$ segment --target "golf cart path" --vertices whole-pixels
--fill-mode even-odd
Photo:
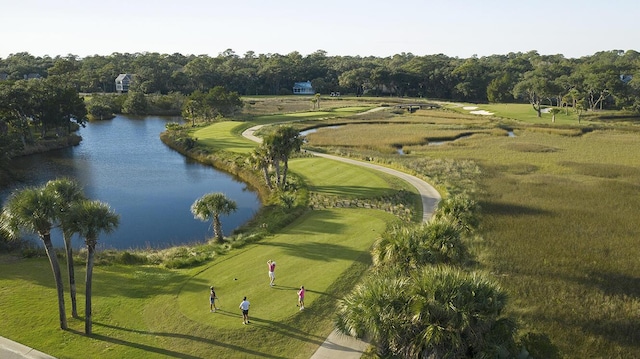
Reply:
[[[400,171],[371,163],[317,152],[306,151],[316,156],[339,161],[380,171],[397,177],[406,181],[415,187],[418,191],[421,197],[423,212],[422,222],[427,222],[432,216],[436,209],[441,197],[437,190],[424,180]],[[368,343],[340,333],[334,329],[310,359],[329,359],[333,358],[350,359],[357,359],[361,357],[363,352],[368,348]],[[258,137],[254,133],[264,125],[258,125],[243,131],[242,136],[255,142],[262,143],[262,139]]]

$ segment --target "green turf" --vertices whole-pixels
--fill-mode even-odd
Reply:
[[[359,269],[352,274],[362,273],[369,263],[369,248],[393,216],[380,211],[360,209],[335,209],[310,212],[286,228],[282,233],[219,258],[207,266],[186,270],[172,270],[150,266],[97,266],[94,273],[94,337],[83,336],[83,320],[69,318],[69,331],[58,330],[56,297],[51,271],[46,258],[24,260],[5,258],[0,259],[0,314],[2,318],[1,335],[60,358],[100,357],[105,358],[155,358],[176,357],[189,358],[204,357],[233,358],[237,357],[306,358],[320,345],[332,327],[332,308],[339,295],[352,286],[357,278],[349,276],[354,267]],[[238,306],[244,295],[251,301],[251,325],[243,327]],[[208,288],[215,284],[222,311],[209,313]],[[266,262],[269,258],[277,261],[277,287],[269,288]],[[296,290],[301,284],[308,288],[305,311],[300,313],[296,305]],[[84,301],[83,267],[77,269],[80,314],[83,315]],[[340,278],[348,278],[338,285]]]
[[[578,121],[578,116],[571,108],[567,111],[563,108],[556,116],[555,122],[552,122],[553,117],[551,113],[543,112],[539,118],[536,113],[531,104],[468,104],[464,107],[477,107],[477,110],[484,110],[493,114],[493,116],[509,119],[516,119],[519,121],[532,124],[567,125],[579,126],[589,124],[583,119],[579,125]],[[466,110],[461,106],[448,105],[447,107],[454,109],[458,112],[468,114],[472,110]],[[549,106],[543,106],[543,109],[547,107],[552,108]],[[480,117],[485,117],[482,115],[476,115]]]
[[[248,153],[252,151],[258,144],[252,141],[233,134],[235,128],[244,125],[240,122],[230,121],[225,121],[223,122],[218,122],[197,130],[193,132],[193,137],[198,139],[199,144],[218,151],[222,150],[231,152]]]
[[[390,194],[393,190],[383,174],[377,171],[351,165],[337,161],[321,158],[313,157],[311,158],[300,158],[291,160],[289,165],[291,171],[302,177],[310,187],[311,191],[321,194],[353,198],[353,197],[370,198]]]

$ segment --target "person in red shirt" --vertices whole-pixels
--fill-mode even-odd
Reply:
[[[305,290],[304,286],[301,286],[300,290],[298,292],[298,306],[300,307],[300,311],[304,309],[304,302]]]

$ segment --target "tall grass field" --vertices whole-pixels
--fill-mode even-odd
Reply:
[[[421,110],[410,116],[425,117],[425,128],[421,131],[413,125],[372,125],[366,132],[353,129],[357,124],[318,131],[309,136],[310,144],[330,149],[345,148],[356,154],[353,143],[364,153],[371,153],[371,148],[377,146],[382,154],[389,146],[379,133],[387,133],[386,138],[397,138],[411,126],[416,130],[406,141],[394,144],[403,148],[405,155],[394,154],[383,157],[388,162],[409,162],[415,159],[440,159],[473,160],[482,167],[477,196],[482,206],[480,266],[495,275],[510,295],[509,312],[517,318],[522,332],[546,333],[565,358],[633,358],[640,352],[640,228],[637,224],[640,213],[640,133],[626,124],[623,128],[596,121],[578,126],[576,119],[565,118],[552,125],[549,114],[545,114],[543,127],[529,105],[485,106],[508,119],[478,116],[489,120],[483,127],[462,117],[454,124],[461,127],[442,145],[417,144],[416,137],[428,138],[445,130],[450,132],[452,124],[435,123],[430,119],[438,114]],[[455,140],[456,132],[473,132],[470,136]],[[366,137],[353,140],[358,132],[370,137],[369,145],[365,145]],[[501,128],[512,128],[514,136],[508,136]],[[523,120],[517,120],[523,111],[531,111]]]

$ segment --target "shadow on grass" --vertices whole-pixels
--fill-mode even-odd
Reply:
[[[617,315],[604,317],[597,320],[579,320],[578,322],[583,332],[588,332],[595,336],[599,336],[606,337],[608,341],[616,342],[622,345],[634,348],[640,350],[640,318],[629,310],[625,310],[621,308],[616,310]],[[569,280],[578,283],[587,288],[592,288],[603,292],[607,297],[620,298],[619,301],[627,303],[640,299],[640,278],[618,273],[591,271],[585,276],[567,278]],[[613,306],[617,299],[608,299],[608,302],[603,302],[602,306]],[[597,313],[598,308],[594,306],[593,310]]]
[[[311,190],[322,194],[340,196],[344,196],[348,198],[373,198],[393,193],[395,190],[388,188],[379,188],[359,186],[343,186],[339,185],[333,186],[313,186],[309,186]]]
[[[252,350],[245,347],[225,343],[210,339],[185,334],[175,333],[155,332],[125,328],[102,323],[94,322],[94,325],[112,329],[145,335],[167,337],[201,342],[206,344],[225,348],[255,356],[267,358],[285,358],[287,357],[272,355]],[[110,337],[98,334],[92,334],[91,338],[101,340],[115,344],[127,346],[172,357],[183,358],[199,358],[199,357],[147,345]],[[73,330],[69,330],[77,334],[84,335],[84,333]]]
[[[176,287],[190,279],[188,276],[174,272],[168,269],[159,267],[133,267],[111,266],[100,266],[98,275],[94,275],[93,285],[95,290],[95,295],[105,297],[149,298],[164,294],[174,293]]]
[[[323,292],[314,290],[313,289],[305,288],[306,293],[314,293],[320,295],[333,297],[335,299],[339,299],[339,298],[332,294],[327,292]],[[275,285],[275,286],[271,288],[277,290],[296,291],[296,292],[301,288],[297,287],[287,286]]]
[[[601,336],[606,337],[609,341],[618,343],[627,347],[634,348],[634,352],[637,354],[640,349],[640,319],[634,316],[630,316],[625,318],[591,321],[582,325],[583,331],[591,333],[594,336]]]
[[[250,316],[250,325],[256,326],[265,330],[298,340],[315,344],[319,346],[324,342],[326,338],[321,336],[311,334],[300,330],[293,326],[270,320]]]
[[[288,255],[300,257],[311,260],[329,262],[337,260],[349,260],[364,261],[364,255],[367,251],[358,251],[342,245],[327,243],[310,242],[308,243],[292,243],[274,242],[264,243],[260,242],[256,245],[281,247]]]
[[[510,204],[494,202],[484,202],[479,203],[482,209],[483,215],[548,215],[553,214],[548,211],[520,205],[516,204]]]
[[[332,220],[335,219],[339,219],[338,215],[334,212],[327,210],[321,210],[319,211],[315,211],[314,214],[306,217],[303,225],[296,226],[291,231],[292,234],[301,235],[323,233],[335,234],[342,233],[345,228],[344,224]]]
[[[587,277],[571,278],[574,281],[588,287],[596,287],[609,296],[624,296],[631,297],[635,299],[640,299],[640,278],[618,273],[590,271]]]

